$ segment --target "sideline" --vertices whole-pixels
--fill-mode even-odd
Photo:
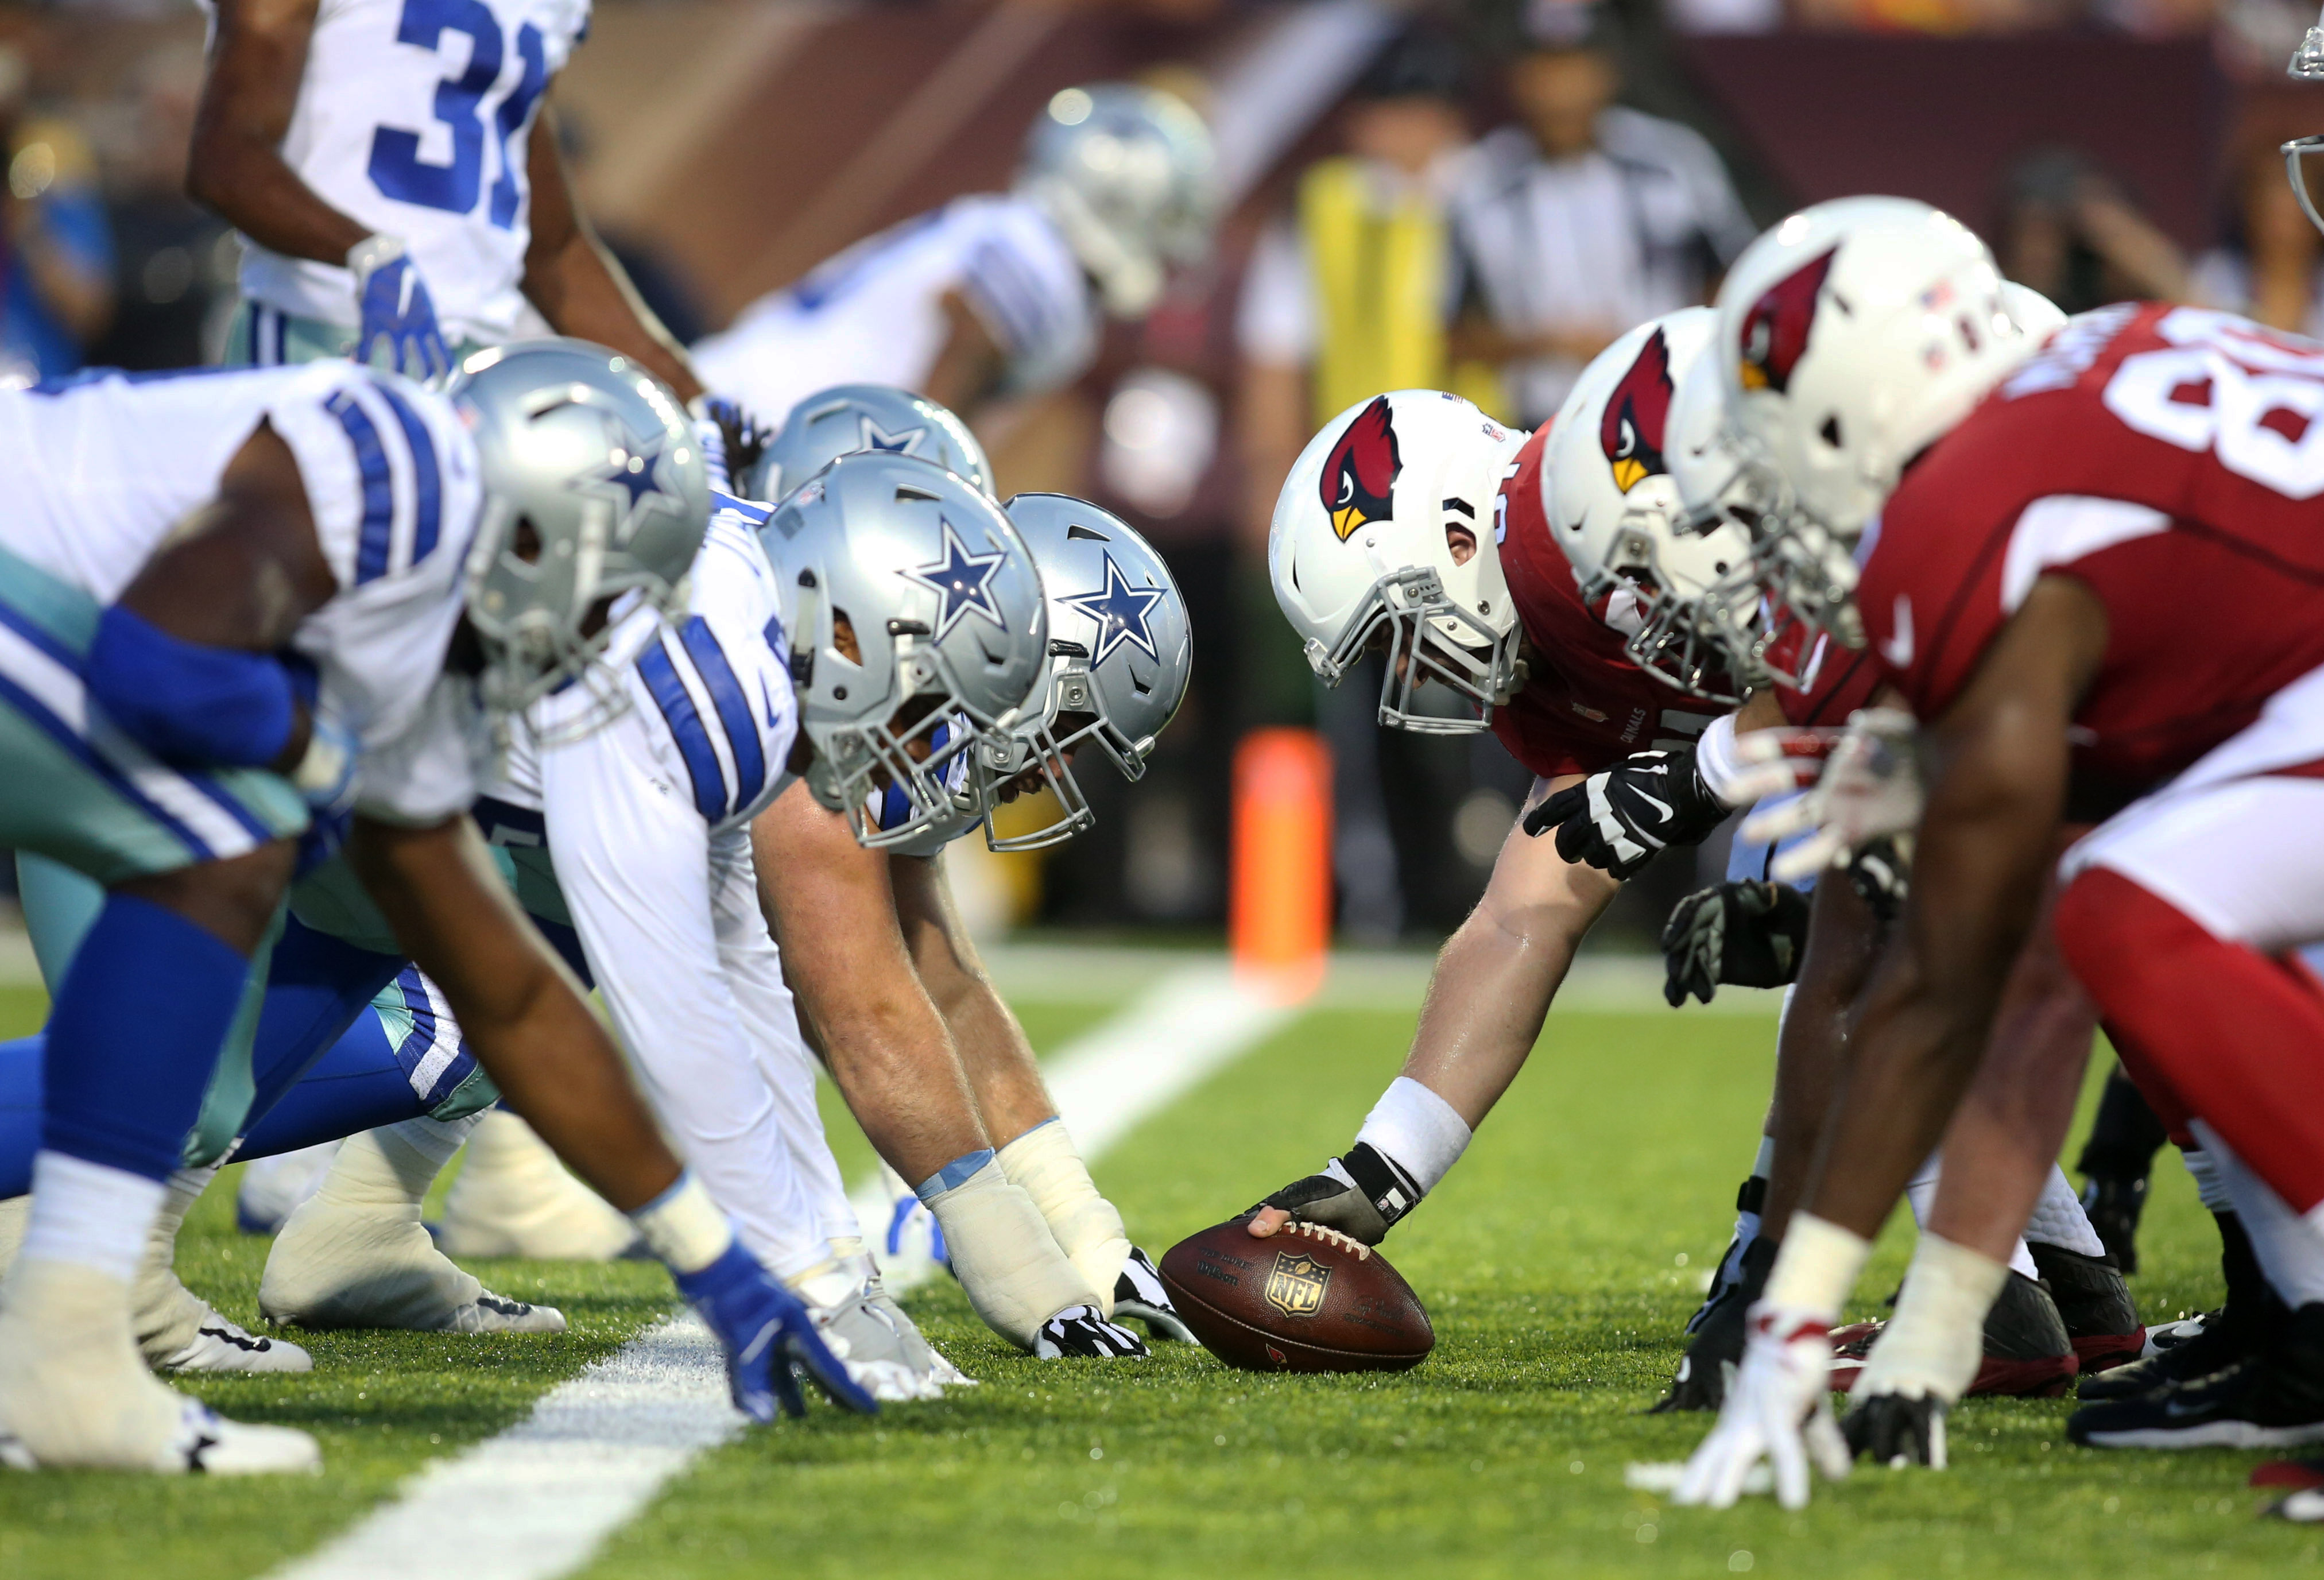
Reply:
[[[437,1460],[403,1484],[396,1495],[314,1553],[271,1570],[268,1580],[404,1580],[420,1552],[453,1553],[459,1580],[554,1580],[582,1566],[698,1455],[739,1435],[742,1424],[728,1404],[722,1364],[714,1342],[690,1313],[661,1321],[612,1355],[541,1397],[527,1419],[463,1452]],[[1084,1158],[1093,1160],[1146,1118],[1252,1047],[1297,1013],[1242,989],[1222,965],[1208,962],[1167,973],[1125,1009],[1059,1051],[1044,1070]],[[876,1180],[855,1192],[868,1234],[879,1234],[890,1200]],[[916,1275],[892,1268],[891,1286],[925,1277],[934,1267],[922,1257]]]

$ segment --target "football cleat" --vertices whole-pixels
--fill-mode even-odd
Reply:
[[[1842,1422],[1841,1430],[1852,1454],[1891,1468],[1922,1465],[1938,1470],[1946,1469],[1945,1403],[1934,1397],[1876,1394],[1857,1400]]]
[[[1178,1315],[1153,1262],[1144,1251],[1133,1247],[1115,1286],[1112,1316],[1117,1322],[1127,1317],[1144,1323],[1153,1339],[1199,1344],[1198,1341]]]
[[[444,1255],[420,1221],[417,1205],[346,1199],[327,1187],[302,1203],[283,1224],[270,1251],[258,1292],[261,1313],[276,1325],[316,1329],[373,1328],[469,1335],[563,1333],[567,1326],[560,1311],[497,1295]]]
[[[190,1372],[255,1372],[303,1373],[313,1370],[312,1357],[303,1347],[284,1339],[255,1335],[212,1310],[189,1341],[166,1354],[148,1357],[156,1371]]]
[[[2078,1391],[2079,1397],[2092,1401],[2129,1399],[2182,1385],[2236,1366],[2248,1359],[2286,1316],[2273,1290],[2264,1289],[2259,1298],[2248,1303],[2258,1309],[2247,1313],[2243,1300],[2202,1317],[2190,1334],[2189,1324],[2176,1324],[2167,1344],[2158,1335],[2155,1353],[2085,1381]]]
[[[865,1286],[866,1297],[873,1307],[884,1313],[896,1329],[908,1363],[941,1388],[979,1386],[978,1381],[961,1372],[949,1359],[933,1346],[888,1291],[879,1274],[871,1274]]]
[[[2147,1335],[2120,1270],[2109,1259],[2092,1257],[2043,1243],[2028,1242],[2028,1248],[2069,1335],[2083,1377],[2120,1366],[2141,1357]]]
[[[1720,1409],[1742,1357],[1748,1333],[1746,1315],[1749,1307],[1760,1298],[1780,1245],[1762,1235],[1747,1246],[1739,1259],[1739,1277],[1694,1317],[1691,1342],[1665,1397],[1647,1413]]]
[[[1968,1391],[1969,1396],[2052,1397],[2067,1392],[2080,1371],[2072,1341],[2053,1302],[2040,1283],[2011,1271],[1984,1323],[1982,1360]],[[1866,1321],[1833,1330],[1834,1357],[1831,1385],[1838,1391],[1850,1391],[1885,1324]]]
[[[1149,1352],[1135,1334],[1105,1319],[1094,1305],[1077,1305],[1062,1309],[1045,1322],[1037,1333],[1032,1354],[1037,1360],[1079,1359],[1148,1358]]]
[[[243,1373],[299,1373],[313,1370],[312,1358],[304,1348],[286,1340],[255,1335],[230,1320],[183,1286],[171,1264],[175,1235],[157,1234],[133,1288],[132,1326],[147,1364],[161,1372]]]
[[[2324,1443],[2324,1302],[2301,1307],[2266,1347],[2228,1369],[2135,1397],[2087,1405],[2068,1418],[2070,1439],[2086,1446],[2177,1448],[2208,1446],[2275,1448]]]

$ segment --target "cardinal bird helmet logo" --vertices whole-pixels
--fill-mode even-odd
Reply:
[[[1391,490],[1401,471],[1401,458],[1388,398],[1384,394],[1370,402],[1343,432],[1326,460],[1319,480],[1320,497],[1340,541],[1345,541],[1360,525],[1392,519]]]
[[[1786,393],[1790,378],[1805,349],[1822,287],[1837,251],[1837,244],[1771,286],[1753,305],[1741,325],[1739,379],[1745,391],[1771,390],[1779,394]]]
[[[1600,422],[1600,444],[1619,490],[1626,494],[1648,476],[1666,474],[1662,448],[1674,391],[1668,348],[1663,330],[1658,328],[1647,338],[1638,355],[1608,398]]]

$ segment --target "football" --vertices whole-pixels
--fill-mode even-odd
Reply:
[[[1407,1283],[1377,1250],[1330,1228],[1295,1220],[1271,1239],[1252,1238],[1243,1218],[1235,1218],[1186,1238],[1163,1256],[1158,1270],[1184,1321],[1212,1354],[1230,1365],[1254,1371],[1325,1372],[1406,1370],[1418,1364],[1433,1349],[1434,1335],[1425,1309]]]

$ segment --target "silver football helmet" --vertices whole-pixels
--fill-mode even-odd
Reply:
[[[818,804],[851,816],[859,842],[874,848],[901,845],[968,808],[947,785],[979,741],[1014,724],[1040,671],[1047,631],[1041,587],[1029,551],[1001,508],[964,479],[917,457],[875,452],[844,456],[790,494],[760,531],[776,570],[780,612],[802,728],[815,751],[804,778]],[[875,819],[870,807],[875,790],[903,793],[902,815]]]
[[[1093,825],[1095,818],[1074,777],[1071,759],[1084,744],[1094,744],[1127,780],[1139,780],[1156,740],[1183,701],[1191,676],[1191,635],[1185,606],[1164,560],[1135,531],[1106,510],[1062,494],[1030,493],[1015,495],[1004,508],[1033,554],[1046,594],[1048,630],[1046,667],[1018,722],[1004,735],[988,736],[978,751],[978,797],[983,807],[988,845],[998,852],[1034,849],[1062,842]],[[993,811],[1008,784],[1035,773],[1057,799],[1062,814],[1040,828],[1003,838],[993,822]]]
[[[736,480],[745,498],[778,501],[841,455],[873,450],[918,456],[958,475],[989,495],[993,490],[990,462],[969,428],[948,409],[903,389],[879,384],[842,384],[811,394],[792,408],[779,433],[751,468]]]
[[[1124,82],[1068,88],[1055,94],[1029,132],[1015,189],[1048,214],[1083,265],[1098,282],[1108,311],[1119,318],[1141,317],[1158,300],[1169,265],[1197,263],[1208,250],[1220,204],[1213,139],[1202,118],[1176,95]]]
[[[465,568],[466,610],[486,651],[481,689],[487,712],[503,720],[577,679],[588,687],[592,703],[564,716],[559,738],[585,733],[619,712],[628,693],[600,658],[613,630],[613,602],[637,594],[622,616],[643,605],[667,619],[681,616],[687,604],[686,576],[706,536],[709,514],[709,472],[687,412],[672,391],[633,361],[586,340],[561,338],[517,343],[477,352],[461,364],[446,394],[478,446],[484,505]]]

